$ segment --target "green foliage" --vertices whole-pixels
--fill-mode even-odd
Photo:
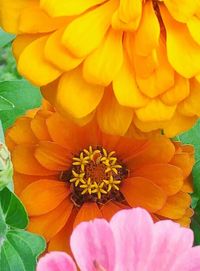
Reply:
[[[9,43],[14,39],[15,35],[14,35],[7,33],[5,33],[0,27],[0,47],[3,47]]]
[[[22,204],[19,200],[8,188],[4,188],[0,193],[0,271],[34,271],[36,267],[36,261],[38,256],[44,251],[45,247],[45,242],[43,238],[34,234],[27,232],[24,230],[27,226],[28,222],[27,214]]]
[[[13,81],[8,81],[0,82],[0,118],[2,122],[4,130],[13,124],[13,123],[17,117],[25,113],[26,110],[37,107],[41,104],[41,95],[39,89],[33,86],[28,82],[25,80],[17,80]]]
[[[195,236],[195,243],[196,245],[200,245],[200,121],[198,121],[194,127],[188,131],[175,138],[186,144],[191,144],[194,146],[195,150],[195,156],[196,162],[193,168],[193,173],[192,171],[193,176],[194,192],[192,195],[192,206],[194,209],[195,213],[192,219],[191,229],[192,228],[193,229]]]

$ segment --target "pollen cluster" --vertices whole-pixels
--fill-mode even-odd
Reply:
[[[123,164],[119,162],[115,154],[115,151],[108,152],[105,148],[99,147],[95,147],[89,146],[89,148],[82,151],[77,156],[73,157],[72,167],[70,177],[67,181],[71,184],[72,192],[72,199],[75,203],[79,205],[86,201],[93,201],[103,203],[111,199],[116,198],[117,194],[119,196],[120,192],[119,191],[121,182],[127,175],[127,169]]]

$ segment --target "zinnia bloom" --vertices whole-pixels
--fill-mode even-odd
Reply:
[[[71,247],[74,258],[81,271],[172,271],[200,271],[200,246],[196,247],[192,247],[193,243],[193,233],[190,229],[182,228],[177,224],[171,221],[160,221],[154,224],[149,214],[144,209],[136,208],[135,209],[119,211],[117,214],[115,214],[109,223],[103,219],[96,219],[90,222],[84,222],[77,226],[73,232],[71,238]],[[62,252],[51,252],[40,259],[37,267],[37,271],[77,271],[76,265],[70,256]]]
[[[89,0],[85,1],[75,0],[39,0],[0,0],[0,21],[3,28],[9,32],[17,34],[14,44],[13,51],[16,57],[20,73],[38,86],[42,86],[43,93],[48,100],[54,104],[59,112],[65,115],[69,114],[76,119],[83,119],[89,121],[96,111],[99,124],[103,132],[124,135],[130,126],[134,125],[144,132],[161,129],[170,137],[191,127],[200,115],[200,39],[199,35],[200,15],[200,0],[187,0],[183,1],[173,0]]]
[[[192,191],[190,175],[194,161],[193,150],[191,146],[174,143],[163,135],[158,135],[148,139],[139,139],[108,135],[103,133],[94,121],[82,127],[75,124],[69,119],[63,118],[56,112],[46,109],[41,109],[37,111],[30,111],[27,116],[20,117],[12,128],[8,130],[6,138],[12,157],[14,168],[14,179],[15,191],[19,196],[24,204],[30,217],[29,230],[44,236],[49,244],[49,250],[66,250],[69,237],[73,227],[83,221],[104,217],[109,220],[117,210],[140,206],[148,210],[155,220],[170,218],[187,227],[190,223],[190,218],[193,213],[190,208],[191,198],[188,193]]]

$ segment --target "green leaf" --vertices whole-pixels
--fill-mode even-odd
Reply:
[[[5,32],[0,28],[0,47],[4,47],[6,45],[14,39],[15,35],[10,34]]]
[[[22,204],[16,196],[8,189],[4,188],[0,193],[0,271],[35,271],[37,257],[44,251],[45,247],[45,242],[43,238],[34,234],[28,232],[24,230],[27,226],[28,222],[28,218],[25,209]]]
[[[0,94],[0,111],[5,110],[11,110],[15,107],[14,104],[2,96]]]
[[[25,80],[16,80],[14,81],[8,81],[0,82],[0,97],[3,97],[5,101],[9,102],[9,106],[7,102],[7,107],[1,108],[1,99],[0,102],[0,118],[2,122],[4,130],[11,126],[18,116],[22,115],[23,114],[28,110],[40,106],[41,102],[41,94],[38,88],[35,87]]]

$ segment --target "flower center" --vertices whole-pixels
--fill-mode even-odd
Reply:
[[[82,151],[77,156],[73,157],[72,168],[67,172],[63,175],[71,185],[71,189],[72,193],[71,198],[74,203],[79,206],[87,201],[91,201],[99,203],[104,203],[111,199],[115,200],[120,197],[120,186],[123,179],[127,177],[128,172],[126,167],[116,158],[115,151],[107,152],[107,150],[101,147],[95,147],[89,146],[89,148]]]

